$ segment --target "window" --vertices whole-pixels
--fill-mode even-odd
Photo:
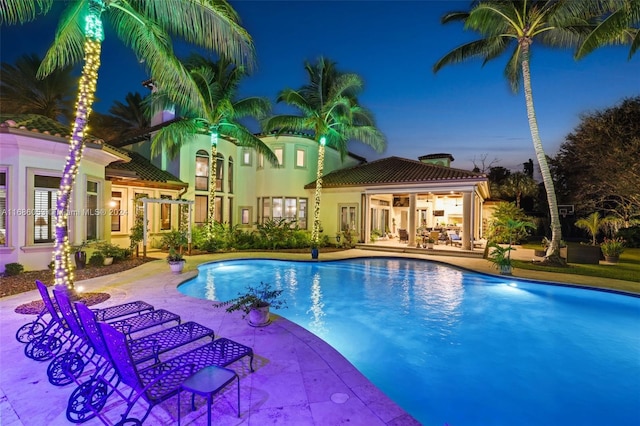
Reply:
[[[251,151],[248,149],[243,149],[242,154],[242,165],[245,166],[251,166]]]
[[[160,230],[171,230],[171,204],[167,203],[161,203],[160,206]],[[170,200],[173,198],[169,195],[160,195],[160,199],[166,199]]]
[[[231,198],[229,198],[228,203],[228,224],[230,227],[233,226],[233,199]]]
[[[297,220],[297,225],[302,229],[307,229],[307,212],[308,198],[297,198],[291,197],[287,198],[279,197],[265,197],[258,200],[258,220],[262,223],[270,219],[277,221],[284,218],[292,222]]]
[[[204,195],[195,195],[194,216],[194,222],[197,224],[203,224],[207,222],[208,202],[208,197]]]
[[[214,220],[221,223],[223,222],[223,198],[218,196],[215,199],[215,209]]]
[[[273,198],[272,201],[272,217],[274,220],[278,220],[282,219],[283,215],[283,199],[281,198]]]
[[[282,147],[277,147],[273,149],[273,153],[274,153],[276,157],[278,162],[277,166],[273,166],[276,167],[282,167],[284,163],[284,157],[283,159],[284,153],[284,148]]]
[[[357,218],[356,214],[357,206],[355,205],[339,205],[340,223],[340,231],[352,230],[352,231],[357,229]]]
[[[117,232],[121,231],[121,216],[120,211],[122,203],[121,204],[122,193],[118,191],[114,191],[111,195],[111,200],[109,204],[111,212],[111,232]]]
[[[6,179],[6,172],[2,171],[4,172],[0,172],[0,246],[4,246],[8,245],[8,241],[7,228],[8,227],[6,210],[7,206],[7,202],[6,201],[7,197],[6,188],[7,190]]]
[[[252,217],[251,207],[240,207],[240,222],[242,226],[250,226],[251,224],[251,215]]]
[[[85,216],[86,218],[86,240],[94,240],[98,239],[98,216],[97,212],[98,206],[98,183],[94,181],[87,181],[86,206],[88,210],[89,214]]]
[[[264,167],[264,154],[260,154],[262,153],[258,154],[258,161],[257,168],[260,169]]]
[[[263,198],[262,206],[262,210],[263,222],[269,219],[271,219],[271,199],[269,198]]]
[[[195,190],[203,190],[205,191],[209,189],[209,156],[207,152],[203,150],[199,150],[196,154],[196,162],[195,185]]]
[[[229,193],[233,193],[233,181],[234,165],[233,158],[229,156],[228,165],[228,191]]]
[[[289,220],[296,220],[297,202],[297,198],[286,198],[285,201],[285,217]]]
[[[307,229],[307,205],[308,203],[306,198],[301,198],[300,200],[299,198],[298,220],[298,226],[302,229]]]
[[[223,191],[224,175],[224,158],[221,154],[217,154],[216,169],[216,191]]]
[[[54,241],[55,217],[53,213],[56,207],[57,198],[57,194],[60,184],[60,177],[34,175],[34,207],[35,211],[33,224],[34,228],[34,243],[49,243]]]
[[[306,166],[306,152],[305,150],[300,148],[296,148],[296,165],[294,165],[298,168],[305,168]]]

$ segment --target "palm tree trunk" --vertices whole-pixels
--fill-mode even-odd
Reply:
[[[312,243],[318,244],[319,240],[320,220],[320,205],[322,185],[323,168],[324,164],[325,146],[319,143],[316,184],[314,203],[314,216],[312,232]]]
[[[214,136],[217,140],[217,135],[216,136],[212,135],[211,156],[211,165],[209,187],[210,185],[209,205],[208,228],[208,234],[209,238],[213,237],[214,233],[215,226],[215,206],[216,196],[217,174],[217,141],[214,144],[213,140]]]
[[[558,208],[554,185],[551,175],[550,170],[542,144],[539,133],[534,106],[531,84],[529,62],[529,51],[530,41],[526,40],[521,44],[523,57],[522,65],[524,90],[528,119],[536,157],[540,168],[543,181],[547,196],[550,212],[552,236],[551,242],[546,252],[545,261],[552,264],[565,264],[560,255],[561,225],[559,218]]]
[[[64,286],[70,291],[74,288],[74,282],[73,267],[71,261],[71,249],[68,237],[68,218],[71,196],[84,148],[84,133],[94,100],[94,95],[96,90],[97,74],[100,64],[102,25],[100,21],[101,9],[92,11],[97,15],[85,30],[86,39],[84,45],[85,56],[81,79],[80,78],[75,120],[73,127],[68,157],[64,168],[59,190],[56,207],[55,241],[53,257],[54,265],[54,285],[59,286]]]

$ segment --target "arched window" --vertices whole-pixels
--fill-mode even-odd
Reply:
[[[220,191],[221,192],[223,191],[224,175],[224,158],[222,154],[218,153],[217,155],[216,178],[216,191]]]
[[[195,189],[205,191],[209,190],[209,154],[204,150],[200,150],[196,152],[195,183]]]
[[[233,193],[233,180],[234,166],[234,162],[232,157],[229,157],[228,164],[228,186],[229,190],[228,191],[229,193]]]

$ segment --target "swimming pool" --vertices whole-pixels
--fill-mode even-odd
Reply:
[[[296,262],[258,259],[225,261],[200,265],[200,276],[181,285],[178,290],[190,296],[213,300],[226,300],[234,297],[249,283],[269,282],[284,291],[288,308],[276,312],[315,333],[338,350],[377,386],[424,425],[640,425],[640,299],[607,292],[585,290],[482,275],[427,261],[395,258],[362,258],[328,262]]]

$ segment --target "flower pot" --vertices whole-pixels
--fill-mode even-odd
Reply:
[[[103,263],[104,266],[107,266],[112,264],[114,259],[113,257],[105,257]]]
[[[605,261],[609,263],[618,263],[619,259],[619,255],[609,256],[605,255]]]
[[[260,307],[251,309],[248,316],[249,320],[249,324],[254,327],[262,327],[267,325],[270,323],[269,312],[269,305],[264,307]]]
[[[319,252],[318,248],[312,248],[311,251],[311,255],[312,259],[318,259],[319,253]]]
[[[75,266],[76,264],[76,269],[84,269],[86,265],[87,257],[87,255],[85,251],[78,251],[74,253]]]
[[[499,270],[500,268],[500,274],[503,275],[512,275],[512,266],[510,265],[500,265]]]
[[[180,274],[182,271],[184,267],[185,261],[183,260],[184,261],[173,262],[169,262],[169,265],[171,270],[173,274]]]
[[[434,247],[434,243],[427,243],[427,249],[433,249]]]

